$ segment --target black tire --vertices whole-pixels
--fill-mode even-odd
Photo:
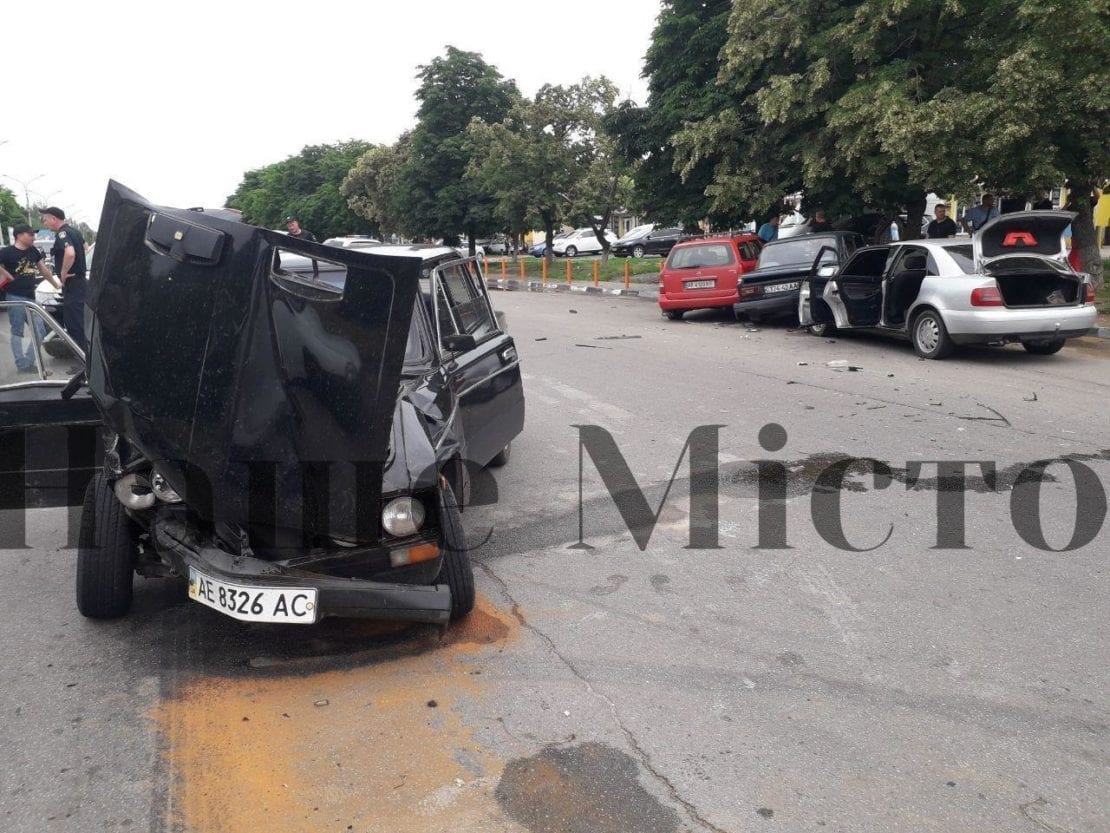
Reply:
[[[831,322],[822,322],[808,325],[807,329],[810,334],[819,337],[825,337],[830,336],[836,332],[835,325]]]
[[[511,453],[511,441],[489,461],[488,467],[498,468],[504,466],[509,461]]]
[[[665,310],[664,314],[668,319],[673,320],[681,320],[684,314],[684,310]]]
[[[103,472],[98,472],[88,484],[84,501],[78,543],[76,586],[76,599],[79,612],[86,617],[100,619],[116,618],[125,615],[132,604],[133,592],[133,574],[138,553],[136,528],[117,499]]]
[[[632,250],[632,256],[635,258],[642,258],[645,253],[645,248],[641,245],[635,245]]]
[[[955,346],[948,334],[946,327],[940,314],[932,309],[925,309],[914,318],[910,331],[911,339],[915,352],[920,356],[927,359],[942,359],[951,354]]]
[[[565,253],[566,257],[572,258],[576,256],[578,252],[577,248],[572,245],[566,248]]]
[[[441,518],[443,537],[443,564],[439,580],[446,583],[451,593],[451,605],[450,620],[455,621],[464,617],[472,611],[475,603],[475,589],[473,569],[467,548],[465,535],[460,521],[459,510],[453,491],[447,484],[441,489]]]
[[[42,344],[43,350],[51,357],[57,359],[69,359],[74,357],[72,351],[69,347],[61,338],[56,337],[51,339],[45,340]]]
[[[1027,352],[1034,355],[1052,355],[1060,351],[1065,346],[1065,340],[1059,339],[1045,342],[1023,342],[1022,345]]]

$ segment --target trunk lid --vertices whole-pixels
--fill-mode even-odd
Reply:
[[[1059,211],[1025,211],[1003,215],[987,223],[972,239],[976,270],[985,273],[1006,270],[1008,265],[1020,268],[1022,259],[1028,264],[1049,262],[1067,267],[1067,251],[1062,234],[1077,215],[1073,212]]]

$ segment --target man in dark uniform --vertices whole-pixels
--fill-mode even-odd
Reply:
[[[310,232],[301,227],[299,219],[295,216],[288,216],[285,220],[289,236],[311,242],[317,242],[316,237]]]
[[[936,239],[947,238],[955,236],[958,230],[956,223],[950,218],[947,217],[947,207],[944,203],[939,203],[935,206],[934,213],[934,219],[929,222],[926,229],[926,237],[929,239]]]
[[[56,234],[52,250],[54,270],[62,284],[63,296],[63,324],[67,332],[82,351],[88,350],[84,328],[84,313],[86,294],[86,268],[84,240],[79,231],[65,222],[65,213],[61,208],[51,206],[42,211],[43,224]]]

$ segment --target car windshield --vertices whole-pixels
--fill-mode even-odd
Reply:
[[[757,267],[766,267],[805,264],[812,264],[822,247],[832,247],[833,251],[822,254],[822,262],[837,262],[836,251],[836,238],[828,236],[805,235],[779,242],[769,243],[761,252]]]
[[[711,243],[673,249],[668,259],[667,266],[673,269],[688,269],[708,267],[725,266],[733,263],[734,259],[731,246],[726,243]]]

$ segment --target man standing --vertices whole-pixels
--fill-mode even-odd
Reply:
[[[934,212],[934,219],[927,224],[926,233],[926,237],[930,239],[947,238],[955,236],[958,230],[956,224],[952,219],[947,217],[947,209],[946,205],[942,203],[938,203],[935,207]]]
[[[301,227],[299,219],[295,216],[288,216],[285,220],[289,236],[311,242],[318,242],[313,234]]]
[[[981,204],[967,211],[962,221],[965,228],[969,233],[973,234],[983,227],[986,223],[998,217],[1000,212],[994,205],[994,198],[992,194],[983,194],[981,200]]]
[[[28,224],[18,224],[13,229],[13,245],[0,249],[0,282],[3,286],[6,301],[35,301],[36,272],[56,288],[61,288],[59,284],[45,267],[42,254],[34,245],[34,231]],[[35,373],[37,364],[34,338],[30,339],[27,348],[23,348],[24,326],[29,314],[26,308],[19,306],[8,309],[12,351],[18,373]],[[45,323],[36,315],[30,314],[40,345],[45,336]]]
[[[763,243],[767,243],[777,239],[780,220],[780,216],[776,213],[771,216],[768,221],[761,226],[758,231],[758,235]]]
[[[814,233],[828,231],[832,228],[831,224],[827,219],[824,208],[818,208],[815,213],[814,218],[809,224],[809,232]]]
[[[51,206],[42,211],[43,224],[56,234],[52,252],[55,272],[62,284],[63,298],[63,324],[66,331],[83,352],[88,349],[84,329],[84,313],[86,293],[86,269],[84,241],[79,231],[65,222],[65,213],[61,208]]]

